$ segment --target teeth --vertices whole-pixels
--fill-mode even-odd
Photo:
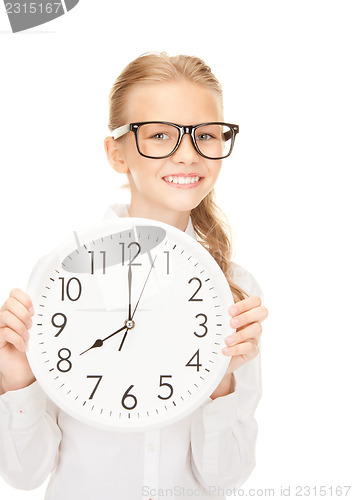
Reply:
[[[171,182],[177,184],[192,184],[198,181],[199,181],[200,177],[197,176],[193,177],[186,177],[168,176],[170,177],[165,177],[165,180],[171,183]]]

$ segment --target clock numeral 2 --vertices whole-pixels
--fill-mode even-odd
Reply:
[[[71,352],[68,348],[63,348],[58,351],[58,356],[60,360],[57,364],[57,369],[61,372],[65,373],[71,370],[72,366],[71,360],[70,362],[69,359],[71,356]],[[63,354],[65,350],[69,354]]]
[[[195,366],[197,367],[197,371],[199,371],[199,367],[203,365],[199,363],[199,348],[196,353],[193,356],[188,362],[185,366]],[[195,357],[196,359],[196,363],[191,363],[191,362]]]
[[[82,290],[82,286],[80,280],[77,278],[73,278],[69,279],[66,286],[66,291],[65,288],[65,278],[63,277],[58,278],[63,281],[62,282],[61,299],[63,302],[65,299],[65,293],[69,300],[73,301],[77,301],[80,298]],[[72,282],[77,282],[78,284],[78,293],[76,297],[74,298],[70,292],[70,289],[72,285]]]
[[[194,294],[193,294],[191,298],[188,299],[188,301],[203,301],[203,299],[201,298],[194,298],[199,291],[202,286],[202,283],[200,279],[196,277],[194,277],[190,279],[188,283],[190,283],[195,280],[197,281],[199,285],[197,289]]]

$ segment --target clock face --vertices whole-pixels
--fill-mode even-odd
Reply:
[[[230,359],[220,352],[224,346],[224,338],[233,331],[229,324],[228,308],[234,301],[226,279],[217,263],[196,240],[174,227],[148,219],[122,218],[92,226],[71,237],[53,252],[43,265],[31,277],[28,292],[32,299],[35,310],[27,354],[32,369],[38,381],[51,399],[66,412],[86,423],[111,430],[134,431],[167,425],[185,416],[203,403],[215,389],[225,373]]]

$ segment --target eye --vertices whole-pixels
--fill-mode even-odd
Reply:
[[[203,133],[199,134],[196,138],[198,140],[203,141],[207,141],[211,139],[214,139],[214,136],[208,133]]]
[[[161,133],[157,133],[152,136],[151,135],[151,139],[161,140],[165,140],[170,138],[166,133],[160,132]]]

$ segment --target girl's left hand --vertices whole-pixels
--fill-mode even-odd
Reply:
[[[261,305],[261,298],[254,296],[250,296],[230,306],[228,311],[231,317],[230,323],[231,327],[236,328],[236,332],[225,338],[226,347],[222,350],[224,355],[232,357],[227,370],[226,374],[229,375],[245,363],[253,359],[258,354],[259,350],[258,344],[262,331],[261,323],[268,315],[268,311],[265,307]]]

